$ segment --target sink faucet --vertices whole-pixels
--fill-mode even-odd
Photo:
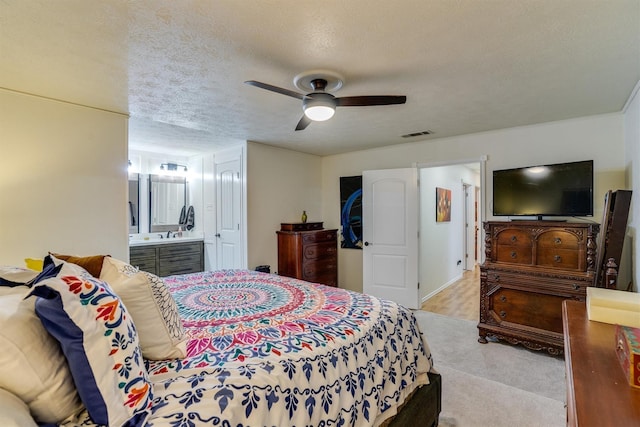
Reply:
[[[170,238],[172,234],[172,231],[168,231],[167,234],[167,236],[165,237]]]

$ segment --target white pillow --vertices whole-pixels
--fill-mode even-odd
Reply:
[[[82,406],[65,357],[57,341],[48,333],[35,313],[35,298],[24,299],[30,290],[27,286],[5,287],[0,286],[0,350],[0,387],[14,394],[27,404],[36,421],[43,423],[54,423],[59,422],[80,410]]]
[[[19,398],[13,394],[1,388],[0,389],[0,425],[4,427],[36,427],[37,425],[30,414],[28,406]]]
[[[34,270],[19,267],[11,266],[0,266],[0,286],[12,286],[21,283],[26,283],[32,280],[37,276],[39,272]]]
[[[132,317],[139,335],[140,345],[143,356],[148,359],[155,360],[182,358],[186,357],[186,338],[182,324],[175,301],[161,278],[150,273],[140,271],[136,268],[122,261],[109,257],[105,257],[100,275],[100,279],[108,283],[123,302]]]

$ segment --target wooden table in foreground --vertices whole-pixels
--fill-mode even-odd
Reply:
[[[640,426],[640,389],[630,386],[616,356],[615,325],[587,320],[586,303],[568,300],[563,302],[563,317],[565,358],[567,381],[567,422],[568,426],[593,427],[614,426],[620,427]]]

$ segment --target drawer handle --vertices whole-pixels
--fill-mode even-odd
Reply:
[[[512,259],[515,259],[517,257],[517,253],[514,251],[512,251],[510,255]]]
[[[562,242],[561,238],[557,237],[554,240],[555,243],[557,244],[561,244]]]
[[[580,288],[580,286],[579,285],[574,283],[572,286],[574,290],[579,290]]]
[[[501,312],[500,310],[500,317],[504,319],[506,317],[506,313],[503,309]]]
[[[497,282],[501,281],[500,280],[500,276],[499,275],[495,275],[495,279],[493,279]]]
[[[502,302],[506,302],[507,299],[506,296],[502,295],[500,297],[500,301]]]
[[[554,261],[557,262],[561,262],[562,260],[561,256],[559,255],[555,255],[554,257]]]
[[[514,235],[513,235],[510,240],[512,241],[510,242],[515,242],[517,241],[517,237]]]

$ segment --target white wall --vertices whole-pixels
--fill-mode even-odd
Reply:
[[[0,138],[2,165],[0,169],[0,264],[24,265],[24,257],[42,258],[50,251],[79,255],[107,254],[128,261],[127,116],[119,114],[6,90],[0,90]]]
[[[625,108],[624,123],[625,156],[626,176],[626,188],[633,189],[635,194],[632,195],[632,203],[628,223],[628,233],[629,239],[625,243],[630,242],[630,257],[632,260],[632,275],[634,283],[634,290],[640,293],[640,240],[638,236],[638,231],[640,228],[640,80],[631,95]]]
[[[280,223],[289,222],[300,222],[302,211],[306,210],[309,222],[323,221],[321,181],[321,157],[273,147],[249,141],[247,148],[248,265],[250,269],[266,264],[271,266],[271,272],[277,272],[277,242],[276,231],[280,229]],[[339,217],[340,206],[338,198],[338,204],[334,205],[335,213]]]
[[[463,183],[474,184],[479,183],[479,176],[475,176],[470,169],[462,165],[452,165],[437,167],[427,167],[419,169],[420,189],[420,248],[419,261],[420,269],[419,278],[421,299],[431,296],[446,286],[462,277],[464,265],[463,259],[465,234],[464,229],[464,205],[465,201]],[[436,222],[436,187],[448,189],[452,191],[451,206],[451,222]],[[431,244],[438,241],[437,245]]]
[[[602,215],[604,193],[610,189],[625,188],[625,159],[624,118],[622,113],[616,113],[500,130],[496,131],[389,146],[382,148],[349,153],[322,158],[322,184],[323,218],[326,226],[336,228],[340,227],[339,202],[339,176],[360,175],[363,170],[410,167],[414,163],[452,162],[480,158],[483,154],[488,156],[486,176],[492,176],[492,170],[537,164],[593,159],[595,171],[595,210],[593,220],[600,223]],[[339,286],[362,292],[362,255],[360,251],[339,249]],[[483,219],[491,219],[487,213],[491,211],[492,190],[489,182],[482,184],[485,197],[481,204],[485,213]]]

